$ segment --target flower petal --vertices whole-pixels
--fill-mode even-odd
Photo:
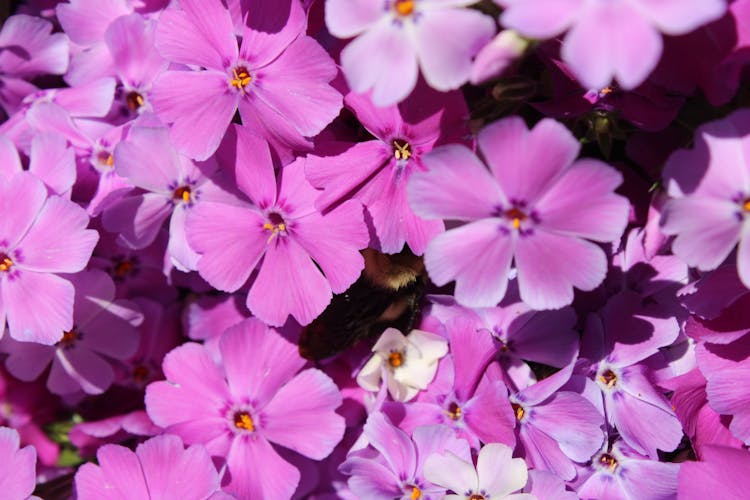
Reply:
[[[63,332],[71,330],[73,326],[73,314],[74,287],[70,282],[53,274],[45,274],[28,271],[21,271],[12,279],[4,279],[2,283],[2,301],[6,308],[8,326],[11,336],[16,340],[28,342],[36,342],[47,345],[52,345],[61,339]]]

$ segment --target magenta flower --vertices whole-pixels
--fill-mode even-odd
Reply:
[[[163,366],[167,381],[155,382],[147,387],[145,401],[149,417],[168,432],[180,436],[187,444],[204,443],[211,455],[226,458],[230,480],[226,490],[241,498],[268,498],[289,499],[300,481],[300,472],[278,455],[271,442],[316,460],[324,459],[331,452],[344,434],[344,419],[333,411],[341,404],[341,395],[334,383],[318,369],[309,369],[299,372],[307,363],[299,355],[297,347],[256,319],[249,319],[225,332],[220,342],[223,370],[215,365],[206,349],[196,343],[187,343],[175,349],[166,356]]]
[[[68,277],[75,288],[75,295],[72,327],[58,333],[58,342],[52,346],[33,342],[19,342],[8,339],[3,340],[2,350],[10,354],[4,363],[10,373],[22,380],[29,381],[36,379],[51,364],[47,387],[52,393],[66,395],[83,391],[88,394],[100,394],[107,390],[114,380],[114,372],[111,359],[124,360],[133,355],[138,347],[138,332],[134,327],[144,319],[136,305],[126,301],[114,300],[115,292],[114,282],[103,271],[91,270]]]
[[[202,445],[194,444],[185,449],[179,437],[167,434],[155,437],[139,445],[134,452],[122,446],[110,444],[101,447],[97,453],[98,465],[87,463],[81,466],[75,476],[76,497],[81,500],[108,498],[139,499],[183,498],[200,500],[224,498],[230,498],[229,495],[213,496],[221,491],[219,475],[207,451]]]
[[[630,90],[642,83],[656,67],[662,52],[662,33],[669,35],[685,34],[723,15],[727,8],[725,0],[663,0],[656,2],[645,0],[590,1],[586,0],[494,0],[506,8],[501,17],[501,23],[531,38],[552,38],[568,31],[563,42],[562,56],[585,86],[592,89],[606,88],[615,78],[621,87]]]
[[[128,139],[117,145],[114,156],[116,173],[129,183],[139,189],[125,196],[104,211],[103,222],[106,230],[120,233],[119,241],[132,248],[139,249],[150,245],[155,239],[165,220],[170,217],[170,235],[167,251],[173,264],[180,270],[195,270],[199,256],[188,246],[185,234],[185,223],[188,213],[201,201],[222,199],[220,189],[207,178],[213,169],[210,165],[197,165],[186,157],[177,153],[171,145],[167,128],[133,127],[130,131]]]
[[[416,86],[420,69],[429,86],[441,91],[456,89],[469,80],[473,57],[493,36],[495,29],[492,19],[474,10],[461,8],[476,2],[472,0],[355,0],[327,0],[325,7],[326,25],[332,34],[340,38],[358,37],[348,44],[341,53],[341,63],[350,86],[354,92],[363,93],[372,89],[372,99],[376,106],[388,106],[404,100]]]
[[[36,483],[36,451],[33,446],[27,446],[22,449],[19,448],[20,442],[18,432],[14,429],[0,426],[0,462],[4,466],[0,470],[0,489],[4,498],[13,499],[29,499],[34,490]]]
[[[427,500],[435,500],[444,498],[445,488],[433,484],[424,478],[423,467],[428,457],[436,453],[442,454],[447,451],[469,461],[470,451],[466,442],[456,438],[454,433],[448,427],[438,425],[422,426],[413,431],[412,437],[393,425],[382,413],[376,412],[370,415],[363,429],[363,434],[370,446],[379,453],[373,458],[369,449],[354,451],[339,468],[345,474],[351,476],[348,481],[349,488],[359,498],[392,498],[404,500],[422,499]]]
[[[750,486],[748,472],[750,468],[750,453],[745,449],[735,449],[718,446],[708,446],[705,450],[704,460],[700,462],[685,462],[681,465],[678,477],[679,484],[677,490],[678,498],[686,500],[700,500],[714,497],[718,494],[725,498],[735,498],[740,499],[745,497]]]
[[[0,310],[0,324],[7,322],[10,335],[17,340],[51,345],[60,340],[64,332],[73,329],[73,310],[74,288],[68,279],[60,277],[57,273],[74,273],[84,268],[98,239],[96,231],[86,229],[89,219],[81,208],[68,200],[54,195],[48,198],[45,185],[28,172],[14,174],[0,183],[0,289],[2,299]]]
[[[412,252],[421,256],[429,240],[444,230],[441,220],[425,220],[415,215],[407,203],[405,188],[412,173],[426,169],[421,158],[437,145],[461,141],[468,132],[466,126],[468,111],[462,95],[458,92],[442,94],[422,85],[417,92],[398,106],[375,108],[368,96],[351,93],[346,96],[345,104],[353,110],[359,120],[377,139],[356,144],[337,156],[320,156],[308,155],[305,166],[307,178],[314,186],[325,190],[316,201],[317,208],[324,209],[348,197],[359,199],[365,205],[375,230],[373,246],[386,253],[398,253],[407,243]]]
[[[574,162],[581,146],[569,131],[553,120],[544,119],[529,131],[521,118],[508,118],[484,128],[478,135],[480,149],[490,168],[490,172],[468,148],[458,145],[438,147],[423,159],[429,171],[414,173],[408,187],[409,202],[416,214],[423,217],[465,221],[470,223],[441,234],[431,241],[425,253],[425,264],[431,278],[438,286],[456,280],[455,297],[459,303],[473,307],[494,306],[505,296],[511,264],[515,263],[521,299],[534,309],[554,309],[570,304],[573,299],[573,287],[590,291],[602,282],[607,272],[607,262],[603,250],[589,240],[604,242],[615,241],[620,237],[627,222],[628,201],[613,192],[623,178],[618,172],[598,160],[584,159]]]
[[[21,14],[10,17],[4,21],[0,35],[0,106],[9,116],[20,105],[23,98],[37,90],[35,86],[27,81],[37,76],[45,74],[62,74],[67,70],[69,59],[69,46],[68,37],[62,33],[52,34],[53,26],[49,21],[36,17]]]
[[[297,161],[281,169],[276,180],[269,150],[265,142],[242,127],[237,127],[236,174],[238,186],[251,202],[225,203],[204,202],[192,209],[187,222],[187,237],[191,247],[201,255],[197,265],[200,275],[214,287],[227,292],[234,292],[245,284],[254,269],[259,268],[247,297],[247,307],[256,316],[271,325],[282,325],[290,314],[301,324],[308,324],[324,310],[334,293],[344,292],[358,277],[364,266],[364,259],[358,251],[366,246],[369,239],[361,205],[355,200],[346,201],[324,215],[312,207],[318,192],[305,180],[302,161]]]
[[[710,270],[719,266],[729,255],[738,243],[737,266],[740,277],[745,286],[750,287],[750,173],[750,162],[746,159],[744,151],[750,141],[750,111],[739,111],[724,119],[701,126],[696,132],[695,147],[690,150],[679,150],[670,157],[664,168],[664,179],[669,195],[673,198],[665,205],[662,217],[663,233],[676,236],[671,251],[689,265],[704,270]]]
[[[249,12],[239,49],[233,31],[233,22],[229,12],[219,0],[184,0],[180,2],[182,10],[168,9],[161,14],[156,33],[156,48],[167,60],[200,69],[196,71],[166,71],[153,84],[152,103],[161,120],[171,125],[170,136],[175,146],[190,157],[200,160],[208,158],[217,148],[233,116],[238,109],[243,124],[270,142],[276,150],[296,151],[310,149],[308,138],[317,135],[341,110],[341,96],[329,83],[336,75],[336,66],[322,47],[313,39],[305,35],[305,15],[299,2],[290,2],[289,17],[273,30],[254,24],[267,19],[278,5],[275,0],[250,0],[248,8]],[[286,29],[278,31],[286,23]]]

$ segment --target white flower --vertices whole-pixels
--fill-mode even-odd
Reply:
[[[412,399],[420,390],[425,389],[435,376],[439,359],[448,353],[447,341],[438,335],[414,329],[407,337],[395,328],[388,328],[373,347],[374,354],[361,370],[357,377],[358,384],[363,388],[370,391],[379,391],[382,378],[385,378],[388,390],[394,400],[403,402]]]
[[[448,451],[443,455],[433,454],[428,457],[423,468],[424,477],[430,482],[455,492],[443,498],[456,500],[461,499],[484,500],[482,499],[536,500],[536,496],[526,493],[511,493],[525,487],[528,477],[528,472],[524,460],[520,458],[512,458],[512,449],[500,443],[491,443],[484,446],[479,453],[476,467]]]

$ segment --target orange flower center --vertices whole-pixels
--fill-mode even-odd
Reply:
[[[403,364],[404,360],[403,354],[398,351],[394,351],[389,354],[388,358],[388,362],[391,367],[395,368],[399,367]]]
[[[105,151],[100,151],[97,155],[97,159],[100,164],[110,168],[114,166],[114,159],[112,153]]]
[[[616,458],[609,454],[604,453],[606,454],[602,454],[599,460],[600,465],[607,467],[610,471],[614,471],[618,466],[618,462]]]
[[[58,343],[58,345],[65,349],[73,347],[75,345],[76,341],[80,339],[81,335],[74,326],[71,330],[63,332],[62,337]]]
[[[4,254],[0,254],[0,271],[6,272],[10,270],[10,268],[15,264],[12,260],[8,255]]]
[[[511,220],[512,225],[515,230],[519,229],[522,221],[524,221],[528,217],[523,211],[515,207],[508,210],[503,214],[505,218]]]
[[[407,16],[413,13],[415,5],[415,0],[395,0],[394,7],[397,13],[402,16]]]
[[[517,419],[518,421],[522,420],[525,414],[525,409],[520,405],[516,403],[512,403],[512,405],[511,405]]]
[[[616,385],[617,381],[617,375],[611,370],[607,370],[598,377],[601,382],[610,388]]]
[[[458,420],[461,418],[462,414],[462,410],[460,406],[456,403],[454,402],[449,405],[449,407],[447,411],[448,417],[452,419],[453,420]]]
[[[119,262],[114,266],[113,271],[114,275],[119,278],[123,278],[134,269],[134,264],[129,260],[124,260]]]
[[[230,85],[234,87],[238,90],[244,90],[244,88],[252,82],[252,78],[248,70],[244,66],[240,66],[232,69],[232,78],[230,78]]]
[[[410,498],[412,500],[418,500],[422,497],[422,493],[420,489],[416,486],[412,486],[412,488]]]
[[[253,432],[255,428],[253,420],[248,412],[242,411],[244,412],[239,412],[234,415],[234,424],[236,428],[241,429],[247,430]]]
[[[175,200],[181,200],[186,203],[190,202],[191,198],[191,191],[190,187],[186,186],[181,186],[174,190],[172,198]]]
[[[743,210],[746,212],[750,212],[750,198],[746,200],[745,200],[742,206],[743,206]]]

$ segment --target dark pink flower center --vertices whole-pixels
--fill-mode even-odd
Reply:
[[[505,211],[503,215],[506,219],[510,220],[513,228],[517,230],[520,229],[521,223],[527,219],[528,215],[523,211],[516,207],[514,207]]]
[[[3,272],[8,272],[10,269],[14,264],[13,260],[6,254],[4,253],[0,253],[0,271]]]
[[[75,346],[76,342],[82,338],[82,336],[75,326],[70,330],[64,332],[60,340],[57,345],[64,349],[69,349]]]
[[[101,150],[96,155],[96,159],[99,164],[104,167],[108,168],[112,168],[114,164],[114,159],[112,153],[107,151]]]
[[[462,414],[462,410],[460,406],[455,402],[452,402],[449,406],[447,411],[448,417],[452,419],[453,420],[458,420],[461,418]]]
[[[598,377],[600,381],[608,387],[612,387],[616,385],[618,377],[613,371],[608,369],[604,372]]]
[[[267,217],[267,222],[263,226],[264,229],[271,232],[271,233],[267,241],[269,243],[277,236],[281,234],[286,234],[288,227],[283,217],[279,214],[275,212],[270,212]]]
[[[142,95],[135,91],[130,91],[126,96],[126,101],[128,108],[132,111],[136,111],[144,105],[145,101]]]
[[[180,186],[174,190],[172,196],[173,200],[180,201],[180,200],[188,204],[191,200],[191,190],[189,186]]]
[[[518,421],[522,420],[526,413],[525,409],[519,404],[515,403],[512,403],[512,408],[516,417]]]

